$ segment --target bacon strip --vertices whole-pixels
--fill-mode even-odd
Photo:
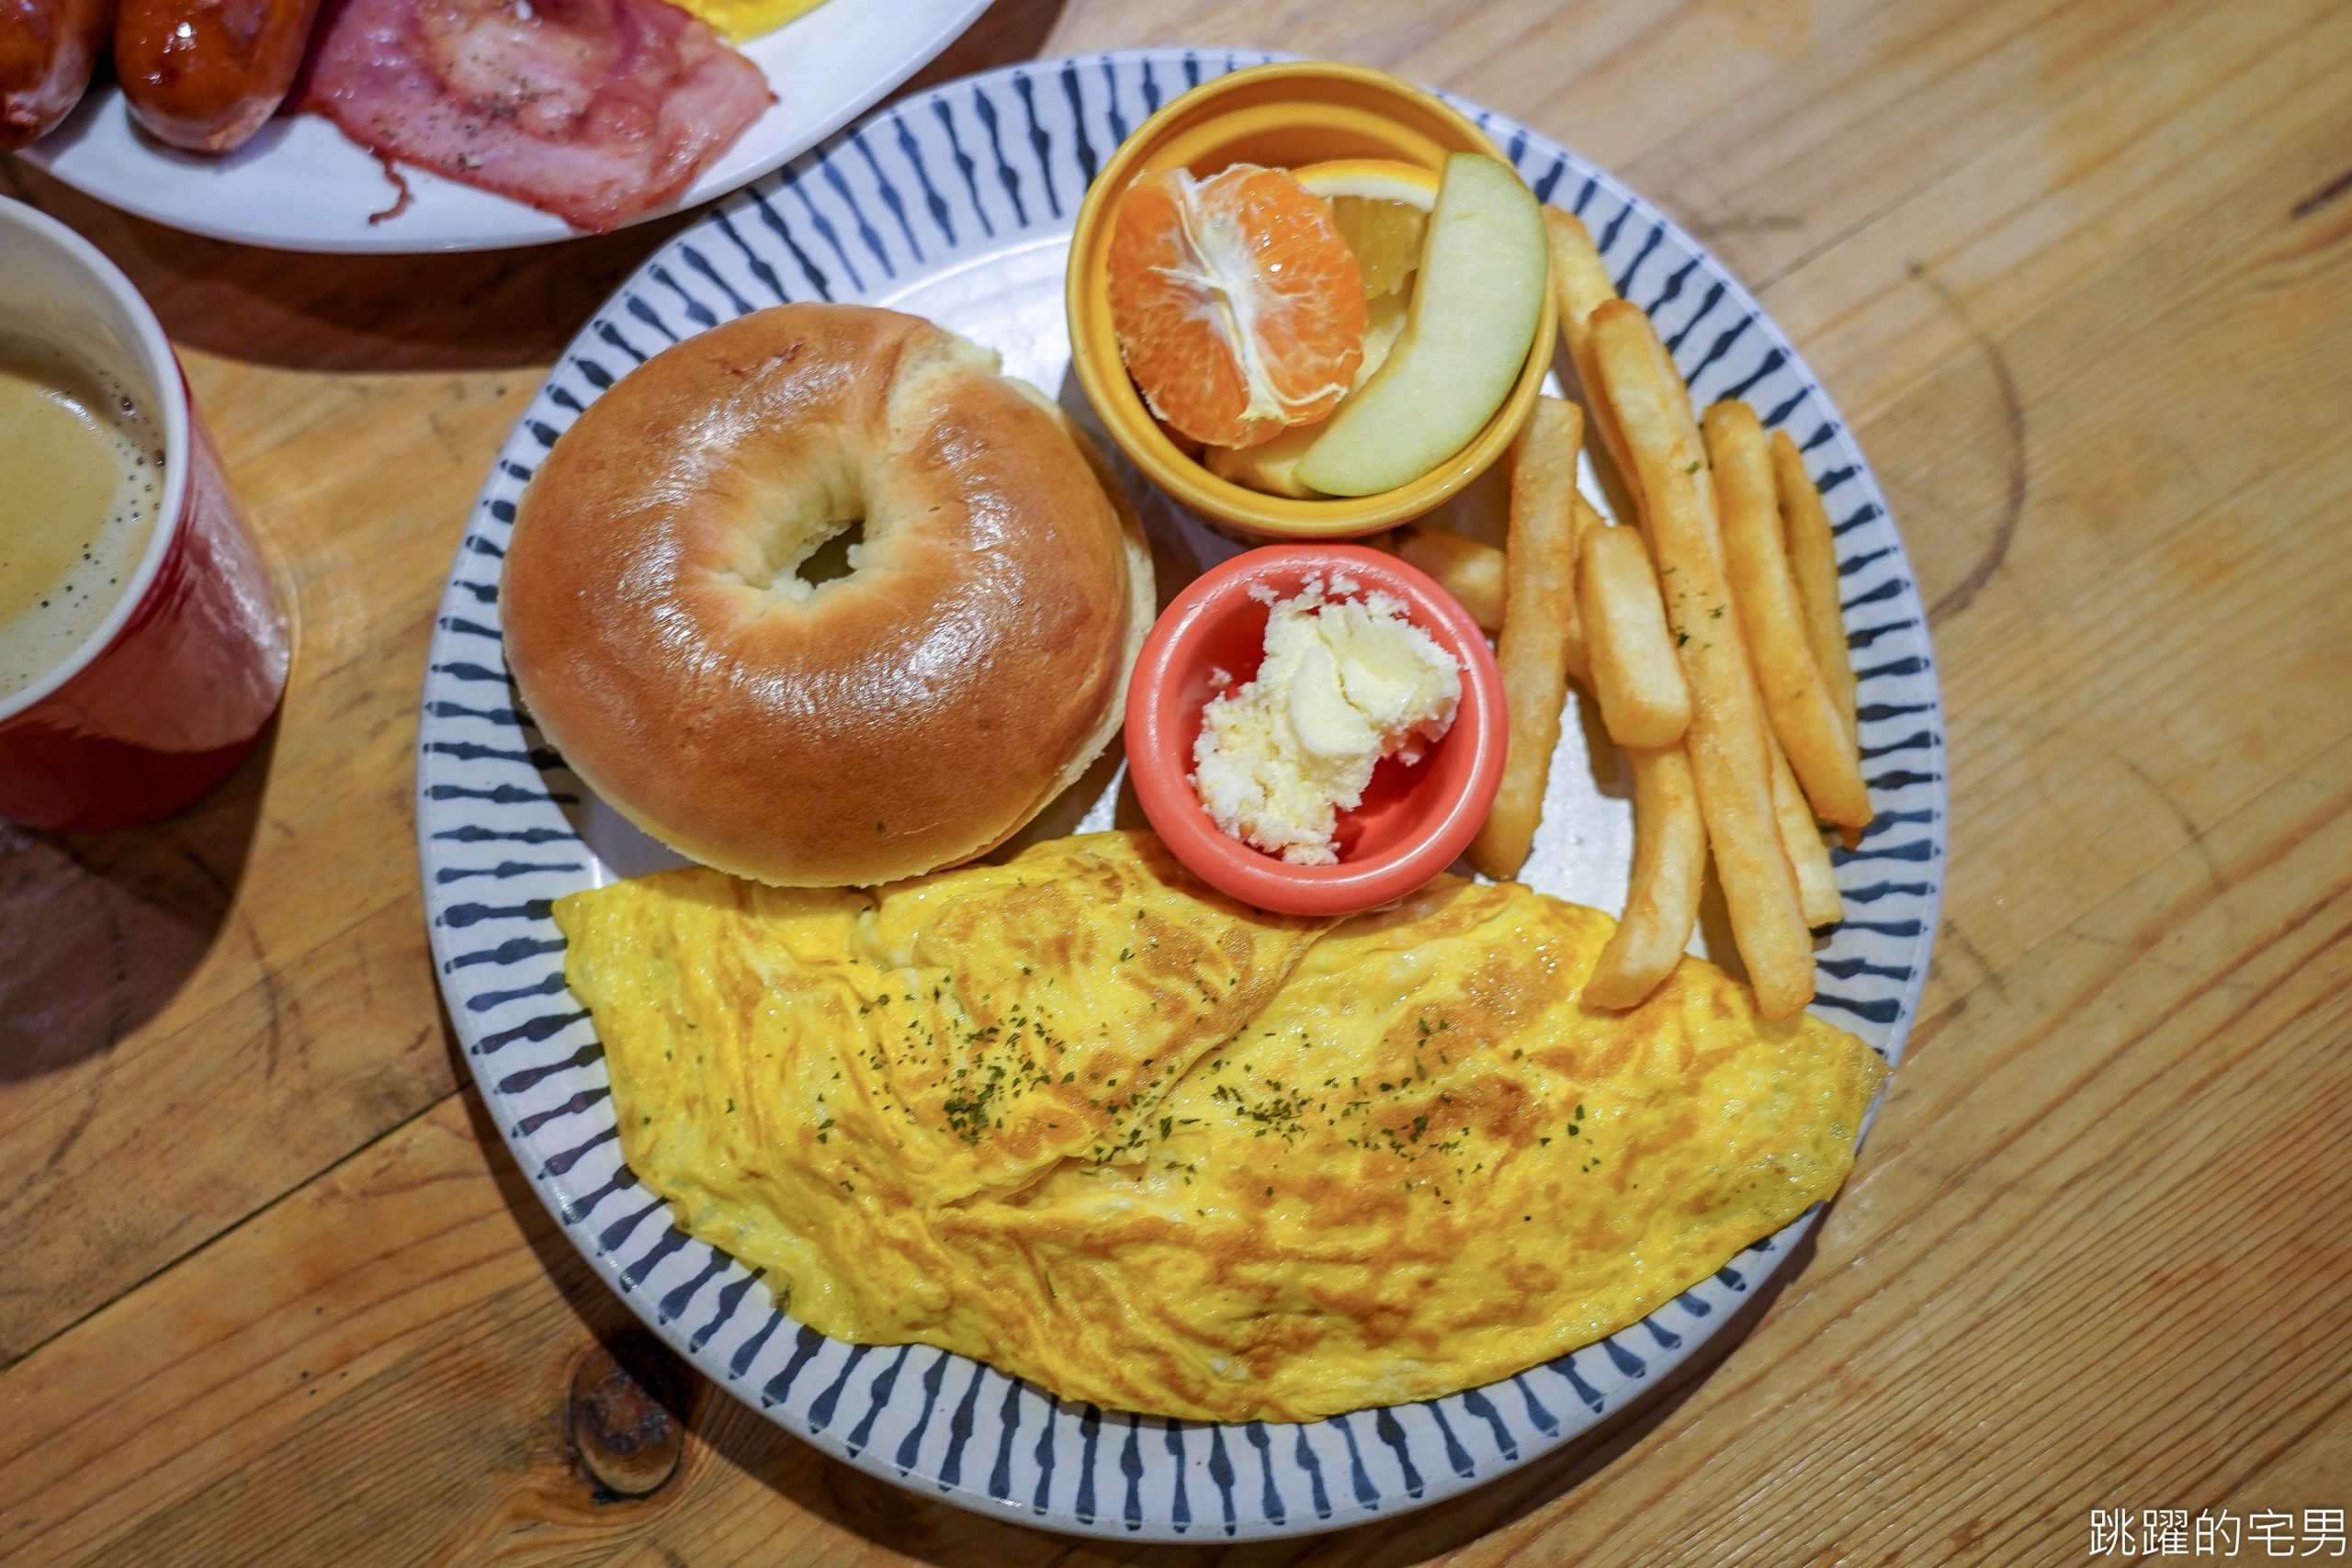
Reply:
[[[584,230],[605,231],[677,196],[775,100],[759,70],[699,21],[664,0],[330,0],[316,35],[298,107],[325,117],[374,152],[537,206]]]

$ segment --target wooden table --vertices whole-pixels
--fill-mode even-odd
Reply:
[[[2086,1555],[2092,1509],[2352,1506],[2352,8],[2336,0],[1754,0],[1551,3],[1006,2],[924,79],[1039,53],[1157,42],[1254,45],[1358,58],[1451,87],[1554,133],[1658,200],[1746,277],[1813,361],[1880,470],[1933,607],[1954,765],[1951,877],[1922,1021],[1859,1168],[1807,1258],[1668,1389],[1549,1460],[1446,1506],[1320,1541],[1223,1551],[1229,1562],[2055,1562]],[[84,840],[0,832],[0,1561],[326,1563],[432,1560],[996,1563],[1187,1558],[1027,1532],[912,1497],[820,1456],[679,1371],[571,1252],[493,1136],[458,1062],[426,956],[409,804],[417,697],[433,603],[492,454],[570,333],[671,225],[506,255],[352,260],[243,251],[124,219],[10,163],[0,183],[86,232],[130,270],[171,329],[296,605],[300,654],[273,742],[208,805],[154,831]],[[669,1403],[643,1412],[655,1458],[604,1487],[574,1447],[568,1392],[616,1361]]]

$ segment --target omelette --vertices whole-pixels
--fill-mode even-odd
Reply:
[[[1334,923],[1262,914],[1205,887],[1148,833],[1111,832],[1046,842],[1011,860],[865,890],[776,890],[695,868],[620,883],[558,901],[569,986],[593,1012],[606,1052],[624,1156],[689,1232],[760,1268],[792,1314],[827,1336],[862,1344],[928,1343],[982,1359],[1071,1400],[1183,1418],[1295,1420],[1430,1397],[1504,1377],[1629,1325],[1838,1189],[1884,1064],[1856,1038],[1813,1017],[1763,1021],[1745,986],[1693,958],[1630,1013],[1585,1009],[1578,991],[1614,921],[1523,887],[1442,876],[1395,908]]]

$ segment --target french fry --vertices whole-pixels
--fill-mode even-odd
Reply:
[[[1622,527],[1600,527],[1583,535],[1576,576],[1579,613],[1586,637],[1590,684],[1610,736],[1627,748],[1656,749],[1678,744],[1690,721],[1690,692],[1669,632],[1650,557],[1636,531]]]
[[[1783,750],[1775,739],[1771,744],[1773,805],[1782,842],[1796,879],[1802,913],[1807,926],[1816,930],[1842,919],[1842,900],[1820,829]]]
[[[1568,618],[1569,668],[1572,678],[1589,683],[1590,678],[1589,635],[1583,624],[1580,607],[1576,605],[1572,594]],[[1571,503],[1576,521],[1577,551],[1581,556],[1581,540],[1608,525],[1579,491],[1573,491]]]
[[[1857,685],[1845,630],[1835,544],[1826,510],[1797,446],[1783,430],[1772,433],[1771,446],[1782,534],[1813,657],[1845,724],[1850,744],[1858,745]]]
[[[1593,1006],[1618,1009],[1638,1006],[1674,968],[1689,944],[1703,882],[1707,839],[1690,760],[1680,746],[1657,750],[1628,749],[1634,790],[1634,859],[1624,915],[1599,955],[1581,997]]]
[[[1682,383],[1666,373],[1666,356],[1645,315],[1631,303],[1611,300],[1591,314],[1592,348],[1602,392],[1613,411],[1638,473],[1643,515],[1692,698],[1692,717],[1685,744],[1735,936],[1763,1016],[1790,1017],[1810,1002],[1814,990],[1813,953],[1793,872],[1781,842],[1771,798],[1769,730],[1729,595],[1702,446]]]
[[[1506,599],[1506,556],[1502,550],[1445,529],[1415,524],[1398,530],[1392,542],[1397,557],[1426,573],[1462,603],[1482,629],[1494,636],[1503,627]]]
[[[1543,397],[1513,447],[1503,625],[1497,653],[1509,714],[1509,735],[1502,781],[1490,814],[1467,852],[1473,866],[1498,881],[1515,875],[1530,852],[1541,812],[1572,661],[1581,660],[1581,639],[1575,626],[1574,577],[1577,554],[1576,462],[1582,434],[1582,412],[1573,402]]]
[[[1854,830],[1869,823],[1872,811],[1853,744],[1814,656],[1784,547],[1774,469],[1766,435],[1754,412],[1743,402],[1719,402],[1706,411],[1702,422],[1735,612],[1773,732],[1818,818]]]
[[[1581,356],[1589,348],[1589,317],[1599,306],[1619,296],[1586,226],[1573,214],[1555,207],[1546,207],[1544,213],[1551,255],[1552,279],[1563,331],[1566,334],[1572,354]]]
[[[1600,391],[1591,353],[1589,318],[1600,306],[1619,297],[1586,226],[1571,213],[1547,206],[1544,211],[1551,258],[1551,278],[1561,334],[1577,371],[1589,406],[1590,421],[1629,494],[1637,488],[1636,475],[1620,431]]]

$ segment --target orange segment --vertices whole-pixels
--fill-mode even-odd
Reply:
[[[1418,264],[1441,181],[1435,170],[1386,159],[1334,160],[1293,170],[1303,187],[1331,201],[1336,226],[1357,256],[1370,299],[1401,292]]]
[[[1281,170],[1238,164],[1203,181],[1179,168],[1140,175],[1122,198],[1108,251],[1108,299],[1125,366],[1153,412],[1177,431],[1209,445],[1243,448],[1329,415],[1352,384],[1363,351],[1367,312],[1363,280],[1356,257],[1334,223],[1330,205]]]

